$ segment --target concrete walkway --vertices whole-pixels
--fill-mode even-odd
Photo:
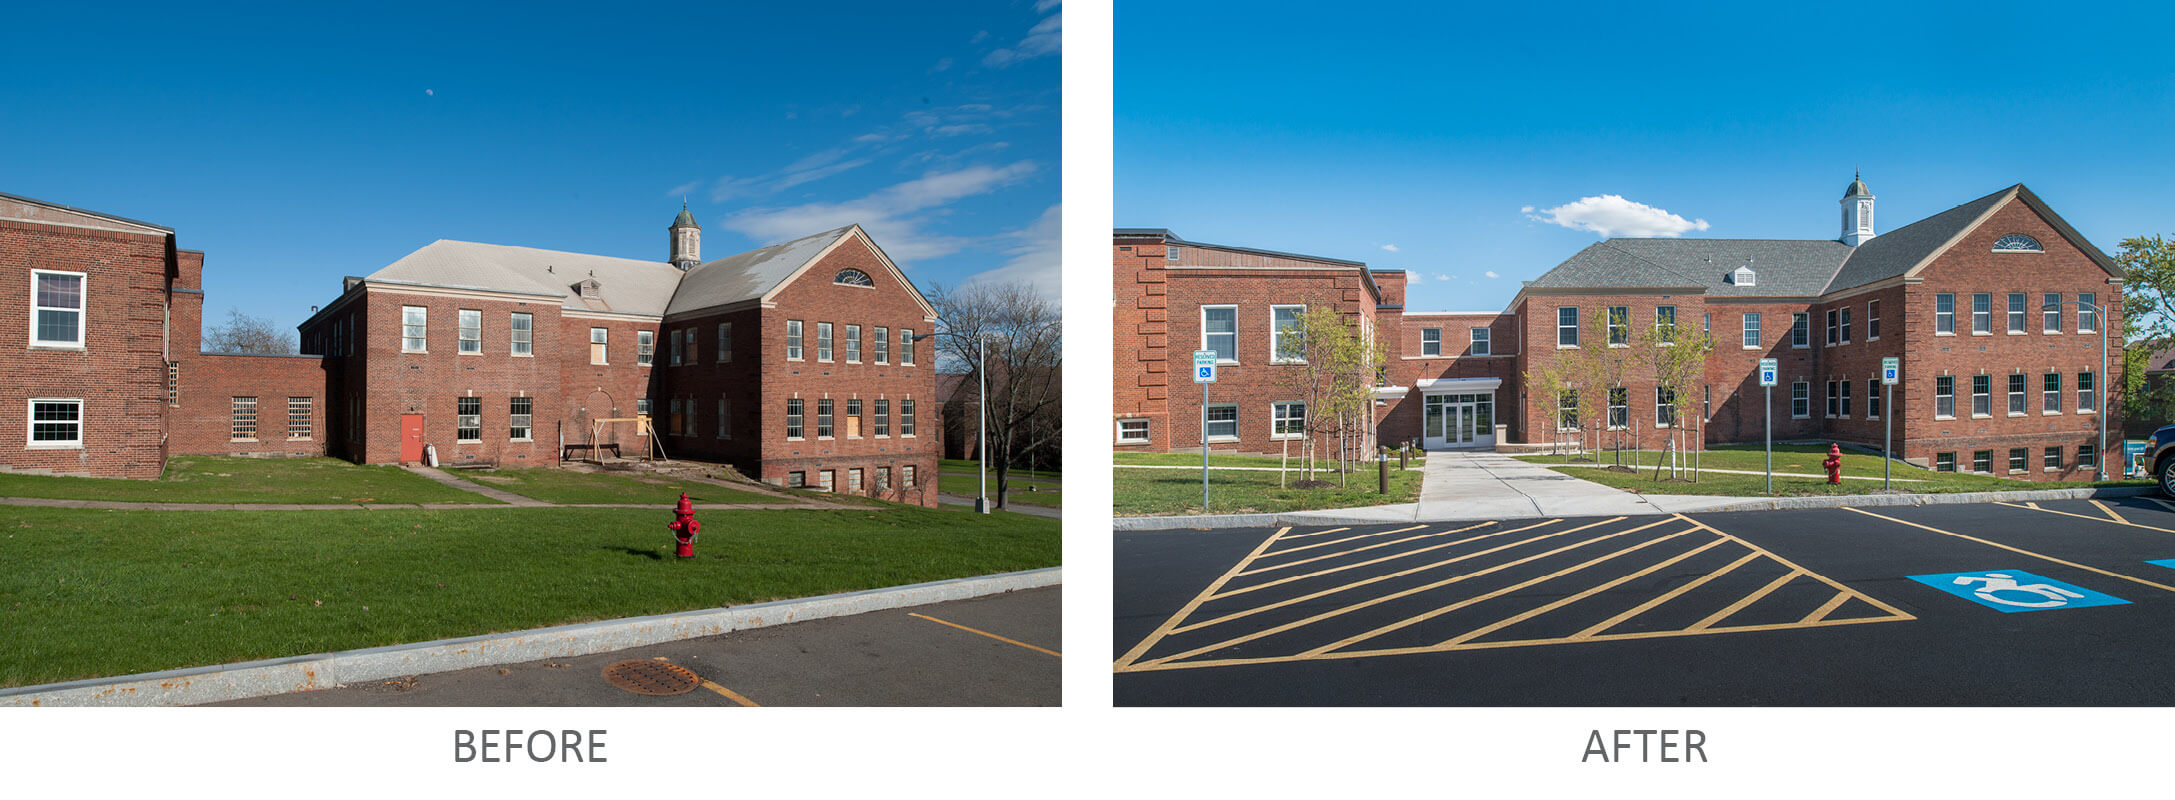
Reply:
[[[1290,519],[1341,523],[1415,521],[1420,522],[1547,517],[1633,515],[1681,513],[1746,502],[1745,498],[1691,495],[1640,495],[1583,480],[1493,452],[1430,452],[1424,465],[1423,488],[1418,503],[1292,513],[1279,516]]]
[[[1001,510],[1054,519],[1061,519],[1061,509],[1022,503],[1015,503]],[[975,497],[939,493],[940,502],[947,505],[972,507],[976,501]],[[1000,510],[995,507],[993,499],[992,510]]]
[[[1751,475],[1767,475],[1762,471],[1709,468],[1701,468],[1699,472],[1706,472]],[[1604,468],[1610,465],[1597,463],[1572,463],[1568,464],[1548,464],[1547,467]],[[1776,477],[1826,478],[1826,474],[1818,474],[1775,472]],[[1864,480],[1879,481],[1885,478],[1877,476],[1854,476],[1844,475],[1843,480]],[[1896,482],[1916,483],[1930,482],[1925,479],[1903,479],[1891,479]],[[1642,467],[1642,471],[1651,472],[1651,465]]]
[[[402,465],[405,470],[450,488],[484,496],[510,505],[527,507],[549,505],[542,501],[456,478],[437,468],[418,465]]]

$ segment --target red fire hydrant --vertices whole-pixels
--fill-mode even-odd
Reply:
[[[1831,448],[1827,458],[1823,462],[1823,466],[1827,471],[1829,485],[1841,485],[1841,452],[1838,444],[1831,444]]]
[[[694,518],[694,510],[687,494],[683,492],[675,509],[676,519],[667,526],[673,532],[678,544],[676,556],[680,558],[692,558],[694,554],[692,545],[701,527],[700,522]]]

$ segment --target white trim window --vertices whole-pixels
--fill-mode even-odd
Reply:
[[[533,356],[533,316],[529,313],[516,312],[510,314],[510,354],[516,356]]]
[[[1973,293],[1972,298],[1972,335],[1991,335],[1991,293]]]
[[[1151,441],[1150,427],[1150,420],[1146,418],[1127,418],[1116,420],[1116,444],[1145,444]]]
[[[1828,309],[1825,314],[1826,330],[1825,345],[1831,347],[1837,345],[1839,341],[1838,334],[1838,309]]]
[[[1238,409],[1237,404],[1212,404],[1206,407],[1205,425],[1205,436],[1210,441],[1234,441],[1239,438]]]
[[[2043,380],[2043,415],[2061,414],[2062,374],[2057,372],[2044,373]]]
[[[1492,329],[1484,327],[1471,329],[1471,356],[1492,356]]]
[[[2042,308],[2042,333],[2049,334],[2058,334],[2062,332],[2062,295],[2058,293],[2044,293]]]
[[[1743,314],[1742,327],[1742,346],[1747,349],[1759,349],[1762,341],[1762,312],[1747,312]]]
[[[1305,427],[1306,407],[1304,402],[1296,401],[1272,402],[1272,439],[1297,439],[1303,436]]]
[[[916,401],[912,399],[901,399],[900,404],[900,413],[899,424],[901,437],[916,437]]]
[[[526,397],[514,397],[509,400],[509,440],[514,441],[531,441],[533,413],[533,399]]]
[[[693,365],[699,362],[699,344],[698,335],[699,327],[689,327],[684,330],[686,353],[684,364]]]
[[[799,398],[789,398],[786,402],[786,412],[785,416],[786,438],[790,440],[800,440],[804,438],[804,401]]]
[[[2021,373],[2015,373],[2007,376],[2008,416],[2024,416],[2028,413],[2027,404],[2027,377]]]
[[[256,440],[257,422],[257,396],[246,397],[236,396],[231,398],[231,423],[230,438],[235,441],[252,441]]]
[[[1201,306],[1201,350],[1215,352],[1218,363],[1237,364],[1236,336],[1237,307],[1233,305],[1209,306]]]
[[[1629,391],[1627,387],[1618,386],[1609,389],[1607,400],[1606,419],[1608,430],[1624,430],[1629,428]]]
[[[1677,308],[1673,305],[1661,305],[1656,308],[1655,330],[1658,342],[1664,344],[1672,344],[1676,341],[1677,327]]]
[[[40,270],[32,269],[32,305],[30,343],[33,347],[62,347],[81,348],[85,342],[84,322],[87,306],[87,273]]]
[[[1867,307],[1867,319],[1866,330],[1868,342],[1880,340],[1880,319],[1879,300],[1868,300]]]
[[[1935,418],[1940,419],[1953,419],[1955,411],[1954,380],[1953,376],[1937,376],[1935,380]]]
[[[1796,380],[1791,384],[1790,397],[1790,411],[1792,419],[1805,419],[1810,418],[1810,382],[1805,380]]]
[[[461,397],[457,399],[456,439],[457,443],[476,443],[481,441],[481,398],[473,397]]]
[[[1441,356],[1442,329],[1438,328],[1422,328],[1421,333],[1421,356]]]
[[[899,336],[901,357],[899,363],[904,366],[910,366],[915,365],[914,330],[901,328]]]
[[[799,361],[804,360],[804,323],[799,320],[786,320],[786,358],[790,361]]]
[[[591,327],[590,332],[590,356],[592,365],[607,365],[608,341],[608,329],[601,327]]]
[[[861,363],[862,327],[858,324],[846,324],[845,329],[845,360],[849,363]]]
[[[2097,333],[2099,315],[2096,301],[2097,293],[2085,292],[2079,294],[2079,308],[2077,333]]]
[[[1579,309],[1574,306],[1558,307],[1558,348],[1574,348],[1579,346]]]
[[[1304,363],[1304,334],[1300,319],[1304,307],[1299,305],[1271,305],[1271,359],[1273,363]]]
[[[655,354],[655,331],[647,330],[637,330],[636,362],[638,366],[653,366]]]
[[[731,361],[732,345],[732,324],[728,322],[722,322],[717,324],[717,350],[716,361],[722,363]]]
[[[827,398],[817,399],[816,430],[818,439],[833,439],[835,434],[834,425],[834,400]]]
[[[313,397],[288,397],[288,425],[287,438],[291,440],[307,440],[312,438],[314,430],[313,419]]]
[[[874,347],[874,359],[876,364],[888,364],[890,353],[890,329],[885,326],[876,326],[872,340]]]
[[[458,354],[467,354],[482,355],[481,329],[481,311],[474,309],[459,309],[457,313],[458,339],[457,348]]]
[[[1801,349],[1810,349],[1809,328],[1809,313],[1792,313],[1792,325],[1790,333],[1790,343],[1792,348]]]
[[[1991,376],[1984,374],[1972,375],[1972,417],[1977,418],[1991,417]]]
[[[28,402],[28,434],[27,447],[31,449],[80,449],[83,445],[83,400],[76,398],[31,398]]]
[[[1655,386],[1655,419],[1657,428],[1666,428],[1673,427],[1676,423],[1679,410],[1677,405],[1674,391],[1667,387]]]
[[[1559,392],[1557,408],[1557,432],[1571,432],[1579,430],[1579,395],[1577,389],[1566,389]]]
[[[1842,308],[1840,311],[1840,327],[1841,337],[1840,344],[1845,345],[1850,344],[1852,340],[1851,331],[1851,316],[1852,310],[1848,308]]]
[[[1879,419],[1882,412],[1882,397],[1881,384],[1878,378],[1868,379],[1866,392],[1867,400],[1867,412],[1866,419],[1870,420]]]
[[[874,399],[872,405],[873,418],[872,425],[872,435],[877,438],[889,438],[891,421],[890,404],[889,399]]]
[[[822,362],[833,362],[834,350],[833,323],[818,321],[817,326],[817,361]]]
[[[1954,308],[1954,293],[1936,293],[1935,298],[1935,309],[1936,335],[1954,335],[1955,331]]]
[[[1610,346],[1629,346],[1632,320],[1630,306],[1611,306],[1606,309],[1606,319],[1607,341]]]
[[[1852,402],[1852,382],[1846,379],[1838,381],[1840,390],[1840,418],[1847,419],[1851,417]]]
[[[427,353],[427,308],[420,306],[403,306],[402,341],[402,352]]]
[[[2096,384],[2094,372],[2087,371],[2076,373],[2076,391],[2077,395],[2076,406],[2077,413],[2096,413]]]
[[[2014,335],[2020,335],[2026,333],[2026,293],[2008,293],[2007,298],[2007,313],[2006,317],[2007,333]]]

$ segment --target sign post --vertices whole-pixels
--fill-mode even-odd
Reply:
[[[1882,376],[1884,432],[1884,490],[1889,490],[1894,456],[1892,449],[1892,424],[1895,411],[1893,407],[1893,386],[1899,382],[1900,362],[1899,357],[1883,357],[1882,362]]]
[[[1772,495],[1772,390],[1778,381],[1778,361],[1773,358],[1764,358],[1759,361],[1759,382],[1765,394],[1766,466],[1766,492]]]
[[[1202,388],[1201,417],[1202,480],[1203,514],[1209,513],[1208,460],[1209,451],[1206,428],[1207,424],[1208,385],[1216,381],[1216,366],[1217,352],[1212,350],[1201,350],[1193,353],[1194,380]]]

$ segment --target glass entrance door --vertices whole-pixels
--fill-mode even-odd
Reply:
[[[1493,446],[1492,394],[1474,394],[1452,395],[1425,395],[1423,402],[1423,447],[1434,449],[1457,447]]]

